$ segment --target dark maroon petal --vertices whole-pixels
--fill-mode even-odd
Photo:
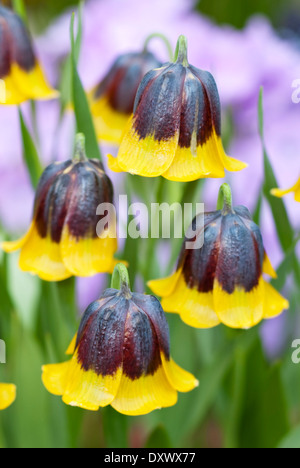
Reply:
[[[181,116],[179,146],[183,148],[188,148],[193,145],[192,138],[193,134],[195,134],[195,146],[202,145],[210,138],[213,132],[213,122],[210,104],[206,91],[201,81],[187,68],[187,73],[184,86],[183,98]]]
[[[248,292],[252,291],[258,285],[262,272],[262,264],[264,252],[260,233],[258,227],[253,223],[251,230],[237,214],[231,213],[223,217],[220,248],[216,273],[216,277],[223,290],[229,294],[233,293],[237,286]]]
[[[100,218],[96,213],[98,205],[102,203],[113,203],[113,188],[110,180],[103,170],[101,164],[96,161],[90,160],[86,162],[80,162],[75,164],[70,161],[62,163],[50,165],[44,172],[41,178],[37,191],[35,205],[34,216],[40,236],[44,238],[49,234],[53,242],[60,243],[63,227],[67,224],[71,235],[77,239],[88,237],[96,238],[97,235],[96,228]]]
[[[68,204],[67,209],[66,223],[72,236],[78,239],[88,237],[96,238],[97,234],[96,227],[100,219],[96,212],[99,204],[104,203],[113,203],[113,189],[111,181],[105,173],[94,169],[93,163],[79,163],[74,166],[71,175],[74,179],[72,183],[71,197]]]
[[[95,91],[95,100],[105,95],[112,108],[119,112],[130,115],[133,111],[135,96],[140,83],[145,74],[152,69],[161,66],[161,64],[152,53],[146,52],[148,53],[131,53],[120,56],[115,62],[105,77]]]
[[[35,198],[34,211],[34,217],[37,227],[39,234],[42,238],[46,237],[48,232],[50,216],[50,212],[52,204],[52,199],[55,194],[56,189],[59,179],[63,172],[71,166],[72,162],[71,160],[60,163],[55,163],[48,166],[43,173],[40,179],[37,189]]]
[[[9,40],[10,60],[10,64],[15,62],[24,70],[28,72],[32,70],[36,63],[35,57],[30,36],[28,31],[23,22],[21,18],[10,10],[0,6],[0,17],[6,22],[7,28],[9,32],[9,37],[5,33],[5,40]],[[0,50],[0,56],[2,53],[2,47]],[[4,51],[7,49],[3,49]]]
[[[155,141],[167,141],[173,138],[180,128],[180,123],[182,100],[182,96],[186,72],[186,68],[179,64],[171,64],[158,71],[151,71],[149,75],[144,77],[137,93],[135,105],[133,125],[135,131],[142,140],[148,136],[154,136]]]
[[[190,66],[189,68],[192,72],[200,81],[206,94],[207,100],[208,105],[209,103],[212,122],[217,135],[220,136],[221,134],[221,110],[220,99],[216,83],[213,77],[209,72],[198,69],[196,67]]]
[[[182,265],[184,278],[186,283],[189,288],[196,288],[200,292],[206,293],[211,292],[213,288],[219,252],[220,246],[220,235],[222,218],[220,212],[217,212],[206,215],[204,222],[204,245],[199,249],[185,251]]]
[[[1,15],[1,6],[0,9],[0,79],[4,78],[9,75],[11,66],[10,40],[10,36],[8,26],[4,19]]]
[[[126,321],[123,354],[123,373],[132,380],[134,380],[147,375],[153,375],[161,364],[160,349],[156,332],[152,323],[149,319],[148,315],[141,310],[133,301],[130,301],[128,313]]]
[[[91,370],[100,376],[114,375],[118,369],[122,367],[125,331],[125,327],[129,306],[128,300],[123,296],[116,292],[113,296],[103,298],[91,304],[88,308],[83,317],[79,330],[77,340],[77,345],[78,361],[84,370]]]
[[[166,359],[170,359],[170,344],[169,329],[165,314],[160,303],[157,298],[153,296],[134,293],[132,296],[132,300],[136,305],[139,309],[145,313],[151,322],[155,330],[157,337],[160,350],[165,355]]]

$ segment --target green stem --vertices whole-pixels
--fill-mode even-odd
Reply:
[[[78,133],[75,138],[75,147],[73,159],[73,162],[83,162],[87,161],[87,158],[85,148],[85,137],[83,133]]]
[[[181,35],[178,39],[175,52],[174,62],[179,63],[183,64],[182,65],[187,67],[189,65],[187,55],[187,39],[185,36]]]
[[[154,38],[159,38],[165,43],[168,53],[171,62],[172,60],[173,62],[173,50],[171,45],[170,42],[166,36],[160,33],[153,33],[147,37],[144,43],[143,51],[146,52],[148,52],[148,46],[150,41]]]
[[[220,187],[218,198],[217,206],[217,210],[223,210],[224,213],[228,213],[233,211],[232,204],[232,193],[229,184],[225,183]]]
[[[111,288],[114,289],[119,289],[123,291],[129,292],[130,290],[130,283],[129,276],[127,268],[123,264],[119,263],[120,264],[117,264],[113,272],[111,283]]]

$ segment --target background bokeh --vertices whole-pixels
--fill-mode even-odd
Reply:
[[[202,331],[189,329],[176,317],[167,315],[171,329],[171,342],[174,358],[182,365],[196,374],[201,383],[199,391],[189,395],[181,395],[179,404],[173,409],[160,411],[144,418],[121,418],[108,408],[94,415],[65,406],[56,398],[46,394],[40,380],[40,365],[61,356],[73,332],[74,324],[67,313],[76,306],[66,296],[66,289],[58,285],[46,285],[18,270],[17,256],[7,257],[0,253],[0,337],[8,342],[8,365],[0,367],[0,377],[18,384],[18,399],[12,407],[0,415],[0,446],[121,446],[127,443],[122,434],[129,432],[131,446],[155,445],[159,439],[176,447],[256,447],[277,446],[299,432],[300,414],[300,365],[291,363],[292,341],[300,336],[299,305],[300,293],[291,268],[280,285],[283,293],[291,301],[291,308],[280,317],[248,332],[234,332],[221,327],[216,330]],[[84,5],[82,46],[79,62],[79,74],[87,91],[99,81],[119,53],[140,50],[146,37],[153,32],[165,33],[174,47],[179,33],[188,37],[190,62],[196,66],[211,71],[216,79],[221,97],[223,120],[223,137],[230,155],[249,163],[249,168],[238,174],[228,174],[225,180],[231,184],[235,203],[245,205],[255,213],[264,183],[263,151],[258,129],[258,101],[260,86],[264,88],[265,143],[279,186],[286,187],[292,186],[300,175],[300,104],[292,103],[293,81],[300,78],[300,6],[297,0],[237,2],[233,0],[214,1],[202,0],[87,0]],[[17,108],[0,107],[0,236],[14,238],[25,231],[30,221],[34,193],[22,157],[22,147]],[[27,0],[27,12],[37,51],[52,85],[59,86],[62,67],[70,51],[69,27],[71,13],[78,5],[70,0]],[[21,106],[34,136],[43,163],[69,158],[72,153],[75,123],[71,110],[59,121],[59,102],[37,103],[37,128],[31,127],[29,103]],[[276,268],[288,257],[278,238],[272,212],[267,202],[263,198],[259,219],[267,252]],[[136,267],[136,289],[145,290],[145,280],[171,272],[174,264],[169,244],[163,243],[156,248],[156,256],[148,272],[144,265]],[[97,298],[108,281],[103,274],[94,278],[77,280],[76,294],[79,316],[91,301]],[[204,201],[208,210],[214,210],[221,180],[210,180],[199,186],[199,201]],[[300,207],[290,194],[284,201],[296,237],[300,227]],[[128,188],[128,180],[123,176],[111,174],[117,196]],[[163,62],[169,60],[164,44],[155,39],[150,47]],[[141,242],[134,247],[143,256],[146,246]],[[105,154],[116,149],[102,146],[105,164]],[[125,245],[125,253],[130,257],[132,246]],[[176,190],[169,197],[177,198]],[[123,214],[118,213],[122,224]]]

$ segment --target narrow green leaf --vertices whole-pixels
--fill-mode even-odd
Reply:
[[[27,167],[32,185],[35,189],[36,188],[41,175],[43,170],[34,142],[26,125],[21,111],[19,108],[19,115],[21,131],[23,147],[23,157]]]
[[[72,100],[72,53],[67,58],[64,64],[61,77],[60,84],[61,108],[61,116],[66,108],[71,104]],[[74,53],[76,65],[78,62],[80,53],[82,38],[82,25],[83,5],[82,1],[79,6],[78,23],[77,34],[74,46]]]
[[[146,443],[145,448],[172,448],[171,442],[168,434],[165,428],[162,424],[159,424],[153,431],[150,435]]]
[[[14,11],[22,18],[24,22],[27,22],[27,17],[25,5],[23,0],[13,0],[12,2]]]
[[[289,217],[282,199],[275,197],[271,195],[271,189],[278,187],[278,185],[266,148],[264,137],[264,128],[263,105],[263,90],[261,87],[259,98],[258,112],[259,124],[259,130],[262,143],[264,158],[264,164],[265,180],[263,189],[264,195],[270,206],[275,224],[279,240],[283,250],[285,253],[289,252],[293,245],[294,241],[294,232]],[[299,262],[295,253],[292,253],[292,263],[296,280],[300,283],[300,267]]]
[[[281,364],[276,364],[270,367],[266,361],[260,340],[258,338],[247,357],[247,361],[245,365],[246,379],[243,409],[242,417],[240,421],[239,436],[239,448],[273,448],[277,446],[280,441],[289,429],[287,403],[281,375]]]
[[[257,201],[254,211],[253,216],[253,221],[257,224],[259,225],[260,223],[261,211],[263,198],[262,189],[260,189],[259,195]]]
[[[72,91],[73,103],[77,127],[77,133],[84,133],[86,140],[86,150],[88,158],[95,158],[101,160],[101,154],[97,139],[92,117],[89,106],[88,100],[79,76],[77,71],[74,35],[74,13],[71,20],[71,40],[72,50],[71,54],[72,60]]]
[[[291,224],[283,201],[282,200],[271,195],[270,190],[277,187],[279,187],[267,152],[264,137],[264,124],[263,101],[263,90],[261,87],[259,98],[258,119],[259,117],[259,130],[263,149],[264,159],[264,164],[265,180],[263,189],[264,195],[268,202],[271,208],[281,246],[285,252],[290,248],[294,238],[293,229]]]
[[[245,390],[246,374],[246,358],[248,350],[238,347],[235,352],[234,366],[232,383],[233,387],[231,402],[229,410],[230,417],[228,418],[225,436],[225,444],[226,448],[238,448],[238,442],[239,428],[243,406]]]

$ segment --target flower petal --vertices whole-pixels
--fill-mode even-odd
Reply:
[[[59,396],[63,395],[67,384],[67,380],[68,370],[70,365],[70,361],[68,361],[63,363],[57,364],[44,365],[42,368],[42,380],[45,387],[50,393]]]
[[[198,380],[190,373],[186,371],[179,366],[171,359],[168,362],[165,358],[163,354],[161,354],[162,363],[168,379],[171,385],[178,391],[184,393],[188,392],[199,386]]]
[[[196,133],[195,136],[195,144],[187,148],[182,148],[178,146],[175,156],[171,166],[163,175],[166,179],[174,181],[192,181],[201,178],[222,178],[225,176],[224,165],[220,154],[224,152],[221,140],[214,132],[204,144],[196,147]]]
[[[48,365],[43,367],[43,382],[47,390],[54,395],[60,395],[66,404],[83,408],[92,411],[96,411],[101,407],[109,405],[116,395],[120,383],[122,372],[120,368],[113,376],[101,376],[90,370],[86,371],[82,368],[75,353],[71,361],[61,364]]]
[[[60,249],[62,260],[68,270],[75,276],[87,277],[92,276],[98,273],[112,273],[115,265],[119,262],[113,258],[114,254],[117,249],[117,239],[107,237],[102,239],[97,237],[93,238],[85,238],[77,240],[75,237],[71,236],[67,227],[65,224],[60,245]]]
[[[209,328],[217,326],[220,322],[220,321],[214,310],[213,296],[212,292],[202,293],[204,292],[198,292],[197,288],[189,288],[186,284],[183,276],[181,275],[174,291],[168,296],[162,298],[162,307],[167,312],[171,312],[180,314],[181,319],[187,324],[193,327],[200,328]]]
[[[21,238],[15,241],[10,241],[1,243],[1,248],[7,253],[11,253],[16,251],[22,248],[29,238],[34,228],[34,223],[32,223],[29,229],[25,235]]]
[[[289,303],[284,297],[280,295],[274,287],[269,283],[265,281],[264,284],[265,293],[264,300],[264,318],[267,319],[273,318],[281,314],[283,310],[288,309],[289,307]]]
[[[144,138],[140,138],[133,126],[134,117],[132,115],[127,124],[117,158],[118,165],[123,171],[147,177],[157,177],[164,173],[171,165],[175,155],[179,137],[179,131],[176,132],[174,136],[168,140],[155,140],[154,135],[148,135]],[[111,158],[109,161],[109,166],[113,171],[113,165],[110,164]]]
[[[267,275],[268,275],[273,278],[277,278],[277,274],[273,267],[269,258],[267,254],[265,253],[263,265],[263,273]]]
[[[152,280],[148,282],[148,286],[152,291],[152,292],[158,296],[162,297],[166,297],[170,295],[171,295],[174,290],[182,272],[182,269],[179,269],[169,277],[156,280]]]
[[[16,398],[16,386],[12,384],[5,384],[1,383],[0,386],[0,410],[3,410],[10,406],[15,400]]]
[[[22,70],[15,62],[11,66],[10,74],[3,80],[5,84],[4,92],[0,92],[0,101],[2,104],[13,105],[19,104],[29,99],[54,99],[58,97],[59,93],[50,87],[46,80],[39,64],[36,64],[32,70],[28,71]]]
[[[35,225],[34,225],[25,243],[22,248],[19,263],[21,270],[30,272],[37,275],[42,279],[49,281],[60,281],[68,278],[72,276],[72,273],[63,264],[60,252],[60,245],[52,241],[49,237],[41,238]]]
[[[101,141],[112,143],[119,145],[121,141],[122,136],[130,115],[119,112],[113,109],[109,104],[106,98],[103,97],[91,103],[91,111],[93,115],[98,139]]]
[[[261,276],[258,286],[254,287],[250,292],[246,292],[242,287],[237,286],[231,294],[226,292],[222,287],[217,280],[215,280],[213,296],[214,308],[221,322],[230,327],[235,328],[247,329],[254,326],[262,320],[263,316],[265,291],[263,278]]]
[[[171,385],[168,380],[161,364],[154,375],[143,376],[135,380],[132,380],[123,374],[122,376],[118,392],[111,404],[114,409],[123,414],[134,416],[147,414],[154,410],[175,405],[178,399],[177,392]]]

